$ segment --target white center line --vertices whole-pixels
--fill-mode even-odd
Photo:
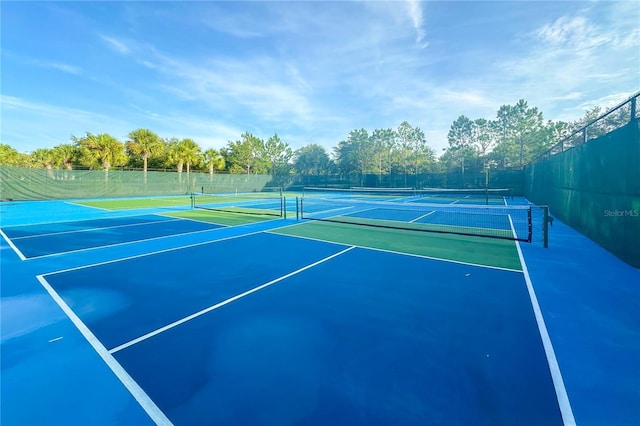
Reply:
[[[239,294],[188,316],[157,329],[137,338],[116,347],[108,351],[111,354],[116,353],[133,345],[148,339],[163,332],[178,326],[194,319],[223,306],[274,284],[297,274],[339,256],[357,247],[351,246],[343,250],[313,263],[305,266],[297,270]]]

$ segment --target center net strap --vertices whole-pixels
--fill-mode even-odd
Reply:
[[[374,227],[475,236],[532,242],[532,215],[530,206],[446,205],[404,202],[403,203],[346,199],[330,199],[315,197],[302,197],[300,205],[301,218]]]

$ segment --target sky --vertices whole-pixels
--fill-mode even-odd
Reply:
[[[147,127],[162,137],[193,138],[203,149],[224,147],[247,131],[266,140],[275,133],[294,150],[314,142],[330,150],[355,129],[397,128],[403,120],[423,130],[430,146],[440,155],[447,144],[446,134],[457,116],[492,119],[501,105],[513,105],[521,98],[542,111],[546,120],[575,121],[593,106],[612,107],[640,90],[640,2],[634,1],[462,1],[247,1],[235,2],[195,1],[25,2],[0,2],[1,141],[24,153],[71,142],[71,135],[82,136],[86,133],[108,133],[124,142],[132,130]]]

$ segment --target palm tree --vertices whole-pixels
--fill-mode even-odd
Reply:
[[[74,146],[70,144],[62,144],[53,148],[53,152],[54,164],[56,167],[60,167],[66,170],[71,170],[74,157],[76,156],[76,150]]]
[[[181,140],[180,141],[174,138],[169,143],[169,161],[173,164],[177,164],[177,171],[181,173],[185,164],[186,164],[188,174],[190,171],[190,166],[198,163],[201,158],[201,148],[196,142],[189,138]]]
[[[51,170],[53,166],[53,150],[45,148],[41,148],[36,150],[31,153],[30,158],[33,164],[37,167],[43,167],[47,169],[47,170]]]
[[[85,165],[93,168],[98,167],[102,168],[105,172],[105,182],[108,181],[108,175],[109,169],[113,166],[120,166],[126,164],[127,158],[124,149],[124,144],[112,136],[106,133],[95,135],[88,133],[82,138],[74,138],[79,149],[80,153],[81,162]]]
[[[148,159],[154,157],[162,152],[163,145],[161,142],[159,137],[153,132],[147,129],[139,128],[129,133],[129,141],[126,142],[126,151],[131,155],[138,155],[142,156],[143,162],[143,168],[145,175],[145,182],[146,180],[146,174],[148,166]]]
[[[208,168],[210,175],[214,175],[214,171],[219,171],[224,169],[225,165],[225,160],[223,156],[219,152],[214,149],[207,149],[203,154],[204,159],[204,163]]]

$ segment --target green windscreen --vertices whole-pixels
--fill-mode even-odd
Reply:
[[[622,259],[635,266],[640,268],[640,245],[638,241],[640,234],[640,139],[639,120],[634,121],[612,132],[560,153],[543,158],[525,167],[525,196],[537,204],[549,205],[551,214],[592,239]]]

